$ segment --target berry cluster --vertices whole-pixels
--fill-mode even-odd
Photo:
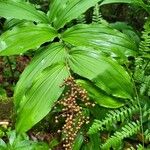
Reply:
[[[59,117],[61,116],[65,118],[65,123],[61,130],[57,130],[59,134],[61,131],[64,136],[64,141],[63,146],[65,150],[70,150],[72,149],[72,145],[75,139],[78,132],[84,123],[89,123],[89,117],[85,117],[83,113],[83,108],[79,105],[79,101],[81,101],[86,106],[95,106],[95,104],[89,102],[89,97],[88,99],[87,91],[77,84],[76,83],[73,77],[70,77],[65,80],[64,79],[64,84],[61,86],[65,86],[67,88],[67,92],[63,95],[63,97],[59,102],[58,100],[58,104],[62,105],[63,107],[61,114]],[[56,124],[58,121],[58,116],[56,116],[55,118]]]

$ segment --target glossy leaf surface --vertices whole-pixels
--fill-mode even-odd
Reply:
[[[59,44],[60,43],[55,43],[42,50],[36,54],[36,55],[31,62],[25,69],[21,76],[19,81],[18,82],[16,87],[14,96],[15,104],[17,111],[19,111],[19,109],[20,103],[22,107],[26,101],[23,101],[24,94],[25,94],[27,90],[31,87],[33,82],[37,77],[46,67],[50,66],[55,63],[59,62],[64,61],[64,60],[66,53],[63,45]]]
[[[89,98],[101,106],[108,108],[117,108],[122,106],[126,103],[125,102],[118,99],[117,98],[110,95],[109,95],[98,88],[91,83],[87,81],[81,80],[77,80],[76,82],[84,88],[88,92],[88,96],[91,97]]]
[[[137,50],[137,47],[134,41],[130,39],[127,35],[124,34],[105,25],[99,24],[93,24],[87,25],[79,24],[81,25],[77,25],[69,29],[62,34],[62,39],[67,42],[75,46],[90,46],[107,52],[114,53],[118,56],[121,57],[123,57],[131,55],[135,55]]]
[[[89,8],[95,5],[96,3],[102,1],[100,0],[71,0],[72,1],[68,0],[64,0],[62,4],[62,0],[53,0],[51,5],[50,6],[50,10],[49,14],[50,22],[53,22],[54,24],[54,28],[55,26],[57,30],[58,29],[62,27],[67,23],[73,19],[77,18],[78,17],[83,13]]]
[[[44,13],[37,10],[36,10],[34,6],[29,3],[20,1],[8,0],[0,0],[0,16],[7,18],[11,18],[22,19],[20,20],[24,19],[37,22],[42,22],[47,23],[48,21],[48,20],[45,14]]]
[[[28,50],[37,48],[42,44],[49,41],[53,40],[53,38],[57,36],[57,33],[51,26],[47,25],[43,25],[39,24],[41,25],[34,25],[26,26],[18,28],[14,28],[13,30],[8,31],[4,33],[0,36],[0,55],[2,56],[9,55],[13,55],[23,53]]]
[[[41,73],[36,79],[29,90],[26,92],[23,98],[24,98],[25,102],[24,104],[20,106],[20,110],[18,116],[17,115],[16,129],[18,133],[24,132],[28,130],[34,125],[38,122],[45,116],[46,116],[53,106],[55,101],[57,100],[63,91],[63,88],[60,88],[60,86],[63,82],[63,80],[69,76],[69,74],[68,70],[64,64],[58,64],[51,66],[42,71]]]
[[[126,71],[114,60],[113,61],[110,57],[106,57],[101,55],[96,51],[95,50],[81,47],[75,47],[77,48],[73,48],[70,52],[70,58],[69,63],[72,70],[76,73],[94,82],[95,84],[96,85],[107,93],[117,97],[124,98],[131,98],[133,93],[132,84],[130,80],[130,78]]]

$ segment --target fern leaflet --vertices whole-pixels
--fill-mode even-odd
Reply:
[[[128,107],[126,106],[116,110],[110,111],[106,114],[106,116],[102,121],[98,120],[94,120],[94,122],[90,128],[88,132],[88,134],[92,134],[96,133],[101,130],[104,130],[106,126],[106,128],[108,128],[112,126],[113,124],[118,122],[119,121],[123,122],[125,119],[129,118],[135,113],[139,111],[139,109],[138,105],[134,105],[136,106],[132,106]]]
[[[107,150],[111,148],[111,147],[115,148],[117,144],[118,145],[124,138],[130,137],[134,134],[136,134],[140,129],[140,123],[138,120],[135,122],[130,122],[123,127],[122,127],[121,131],[118,131],[114,133],[114,135],[109,138],[106,142],[107,143],[104,143],[101,147],[102,150]]]

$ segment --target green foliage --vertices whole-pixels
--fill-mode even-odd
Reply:
[[[118,30],[125,34],[135,41],[138,46],[140,42],[140,37],[139,36],[136,32],[135,29],[126,23],[124,22],[117,22],[109,24],[113,27],[113,28]]]
[[[70,56],[69,63],[70,67],[73,71],[81,76],[85,77],[94,82],[94,84],[105,91],[109,94],[111,94],[117,97],[126,98],[132,99],[132,83],[130,82],[130,78],[123,68],[116,63],[118,62],[113,61],[110,57],[106,57],[100,54],[99,51],[95,51],[95,50],[91,48],[75,47],[77,48],[73,48],[70,52]],[[117,73],[117,78],[116,76]],[[107,79],[106,77],[107,75]],[[113,85],[112,83],[113,81]]]
[[[119,99],[108,94],[101,90],[97,87],[92,84],[91,82],[83,80],[76,80],[76,82],[84,88],[88,93],[89,98],[94,101],[101,106],[108,108],[117,108],[123,106],[125,103],[126,102],[121,99]]]
[[[149,141],[149,130],[143,131],[143,126],[147,127],[149,122],[149,108],[145,107],[141,108],[144,102],[148,103],[146,99],[150,92],[149,64],[150,32],[150,24],[148,19],[144,27],[145,31],[142,34],[142,43],[139,38],[132,28],[124,23],[108,24],[102,17],[99,8],[106,4],[117,3],[126,3],[142,7],[149,13],[150,7],[141,0],[103,0],[105,1],[97,0],[63,0],[54,0],[50,2],[48,13],[47,11],[42,12],[38,10],[36,5],[30,3],[25,1],[15,0],[0,0],[0,16],[7,19],[4,25],[4,30],[0,38],[0,56],[6,56],[20,54],[24,53],[29,50],[35,50],[35,55],[33,59],[23,72],[19,80],[15,89],[14,98],[17,119],[16,120],[16,129],[19,134],[27,131],[47,115],[51,111],[57,100],[61,99],[66,89],[61,86],[66,78],[73,76],[78,79],[83,79],[76,81],[81,85],[83,89],[86,89],[90,99],[94,101],[99,111],[101,107],[110,108],[120,108],[109,111],[106,108],[106,117],[101,120],[95,120],[93,125],[91,126],[87,135],[88,125],[80,129],[84,134],[79,133],[73,145],[73,150],[107,149],[113,148],[118,150],[123,147],[122,140],[129,138],[138,133],[145,135],[145,140],[142,139],[142,148],[145,147],[143,143]],[[13,134],[14,139],[7,144],[1,140],[0,143],[4,150],[8,148],[17,150],[20,145],[25,142],[25,146],[29,146],[29,149],[37,149],[32,147],[33,143],[22,139],[18,143],[13,141],[19,137]],[[99,131],[108,130],[115,133],[109,137],[105,143],[101,142],[99,136]],[[92,23],[86,24],[86,11],[94,5]],[[90,117],[90,121],[96,118],[90,114],[92,111],[81,103],[81,108],[87,111]],[[129,57],[133,58],[135,67],[130,68],[130,61],[127,61]],[[51,148],[58,144],[57,140],[51,143]],[[122,128],[116,131],[117,126]],[[86,136],[90,139],[85,142]],[[140,144],[137,149],[141,149]],[[135,117],[137,119],[131,119]],[[58,109],[56,112],[59,113]]]
[[[106,142],[107,143],[104,143],[101,147],[102,150],[107,150],[111,148],[111,147],[115,148],[119,146],[117,145],[120,145],[120,142],[125,138],[132,136],[132,135],[137,133],[140,129],[140,122],[138,121],[134,122],[130,122],[128,123],[123,127],[122,127],[120,131],[116,131],[113,136],[110,137]]]
[[[45,150],[49,150],[48,146],[47,144],[38,142],[30,141],[27,135],[25,134],[21,135],[17,135],[15,131],[10,131],[7,133],[8,139],[8,141],[10,142],[6,143],[1,139],[0,140],[0,149],[3,150],[28,150],[26,149],[31,150],[40,150],[44,149]]]
[[[119,149],[115,147],[117,147],[120,146],[123,141],[121,141],[125,138],[130,137],[134,134],[138,133],[139,132],[141,128],[141,124],[139,121],[139,120],[134,121],[130,121],[128,120],[132,120],[133,117],[138,114],[140,110],[139,106],[134,104],[134,106],[126,107],[126,106],[121,108],[117,110],[113,110],[107,113],[105,118],[101,120],[94,120],[94,122],[90,128],[89,129],[88,134],[94,134],[104,130],[110,130],[114,127],[113,126],[117,125],[118,122],[122,124],[121,130],[118,130],[110,137],[108,139],[104,144],[103,143],[101,149],[108,149],[112,146],[115,149]],[[142,108],[143,116],[142,115],[143,120],[142,124],[143,123],[144,125],[145,119],[147,123],[149,119],[148,119],[150,112],[150,111],[149,107],[146,106]],[[149,130],[147,129],[144,133],[144,138],[145,142],[149,142],[150,141],[149,136]]]
[[[105,118],[102,121],[98,120],[94,120],[94,122],[90,128],[88,132],[89,134],[93,134],[98,132],[99,131],[106,129],[104,128],[109,128],[111,127],[118,122],[124,122],[127,118],[131,118],[131,116],[135,113],[139,112],[139,108],[138,105],[133,105],[135,106],[126,107],[128,106],[121,107],[120,109],[112,110],[107,113]]]
[[[48,21],[48,19],[44,13],[40,11],[36,10],[34,6],[27,2],[11,0],[0,0],[0,16],[2,16],[6,18],[14,18],[23,20],[24,19],[32,21],[41,22],[47,23]]]
[[[75,19],[81,15],[83,13],[89,8],[95,5],[96,3],[102,1],[100,0],[85,0],[79,1],[81,0],[76,0],[72,1],[66,0],[63,1],[63,5],[61,0],[56,0],[52,1],[52,2],[50,6],[49,13],[49,19],[51,23],[53,23],[55,28],[58,29],[62,28],[64,25],[73,19]]]
[[[6,32],[1,36],[0,41],[0,54],[1,56],[19,54],[23,53],[28,50],[30,49],[37,48],[43,43],[46,42],[53,40],[53,39],[57,34],[55,30],[56,29],[54,29],[48,25],[38,24],[39,25],[28,24],[28,26],[24,26],[19,28],[16,28],[13,30]]]
[[[112,55],[116,55],[117,57],[126,58],[126,56],[134,56],[136,53],[137,49],[137,45],[129,39],[129,37],[124,34],[121,33],[116,30],[114,30],[110,27],[106,25],[102,24],[86,24],[82,25],[80,24],[72,27],[65,31],[62,35],[62,39],[66,42],[71,44],[75,46],[83,46],[92,47],[97,49],[106,53],[110,53]]]
[[[147,11],[148,14],[150,10],[150,9],[149,5],[145,5],[147,4],[142,1],[144,0],[104,0],[100,5],[102,6],[103,5],[117,3],[122,3],[133,4],[138,6],[141,7]]]
[[[79,150],[80,149],[82,145],[84,140],[84,136],[80,134],[78,134],[74,142],[73,147],[72,149],[75,150]]]
[[[29,129],[43,118],[43,116],[46,116],[53,106],[54,103],[59,97],[62,93],[63,92],[63,88],[58,87],[62,84],[63,80],[69,76],[69,74],[64,64],[58,64],[60,65],[55,65],[48,67],[44,70],[41,73],[34,81],[34,82],[28,92],[28,96],[27,94],[25,98],[24,96],[21,103],[20,101],[19,107],[17,111],[18,114],[16,127],[17,131],[21,133],[22,132],[29,130]]]
[[[144,31],[142,33],[142,37],[141,35],[142,41],[140,42],[139,49],[139,58],[138,56],[135,63],[136,63],[135,73],[134,71],[134,77],[136,82],[141,85],[139,90],[141,95],[145,95],[150,96],[150,56],[149,52],[150,44],[150,20],[148,19],[145,24],[144,27]]]
[[[148,129],[144,132],[145,140],[149,142],[150,140],[150,130]]]
[[[141,53],[148,52],[149,51],[150,43],[150,35],[149,37],[150,31],[150,19],[148,19],[144,25],[143,29],[144,27],[144,31],[142,33],[142,37],[141,35],[142,41],[140,42],[139,51],[140,49]]]
[[[37,52],[37,53],[31,62],[26,68],[23,73],[22,76],[18,82],[16,87],[14,96],[15,98],[15,105],[17,110],[19,105],[19,104],[23,98],[23,97],[27,91],[28,90],[30,90],[30,85],[32,85],[33,80],[37,78],[42,72],[42,71],[48,67],[49,67],[53,64],[60,62],[62,62],[65,58],[66,50],[65,52],[65,47],[60,43],[54,43],[47,47],[46,46],[46,50],[44,49],[43,49],[39,52]]]
[[[95,23],[101,23],[102,17],[100,13],[99,6],[97,3],[94,7],[92,18],[92,22]]]
[[[1,87],[0,88],[0,101],[4,101],[2,100],[5,99],[7,97],[6,90]]]
[[[6,29],[12,29],[5,32],[1,35],[0,55],[10,55],[22,53],[30,49],[37,48],[44,43],[49,46],[43,46],[43,48],[39,50],[37,55],[23,73],[17,85],[14,96],[15,106],[17,114],[17,119],[16,126],[17,132],[24,132],[28,130],[45,116],[46,116],[53,106],[55,102],[60,96],[64,89],[59,87],[62,83],[64,79],[68,77],[73,72],[92,81],[95,85],[107,93],[120,98],[125,98],[132,99],[133,93],[133,88],[128,73],[116,61],[106,55],[103,54],[103,50],[106,53],[117,54],[117,56],[125,58],[127,56],[136,54],[137,47],[135,43],[130,41],[128,37],[118,31],[113,29],[107,25],[97,24],[93,24],[85,25],[87,24],[76,25],[66,30],[63,26],[70,21],[77,18],[89,8],[101,1],[99,0],[90,1],[88,0],[80,1],[78,0],[71,1],[65,0],[61,6],[62,1],[58,0],[55,0],[50,3],[50,8],[47,17],[43,16],[43,20],[38,14],[39,13],[34,7],[34,5],[30,6],[25,2],[6,0],[8,1],[0,1],[4,8],[6,8],[1,15],[5,17],[10,17],[20,19],[25,19],[37,22],[37,24],[31,22],[27,22],[20,25],[14,26],[15,22]],[[19,14],[25,13],[30,7],[31,9],[26,16],[21,18]],[[52,40],[56,37],[60,40],[58,43]],[[16,9],[11,15],[8,10],[9,9],[13,10]],[[44,20],[49,20],[50,25]],[[41,25],[38,21],[45,23]],[[59,30],[61,27],[63,30]],[[53,41],[51,45],[50,41]]]

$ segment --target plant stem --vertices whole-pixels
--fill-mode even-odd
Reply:
[[[142,136],[142,145],[144,148],[144,143],[145,141],[144,136],[143,123],[143,115],[141,106],[139,97],[135,83],[130,71],[128,67],[127,68],[127,64],[126,67],[131,78],[133,84],[134,92],[135,90],[135,95],[137,102],[138,106],[139,106],[140,120],[140,125]]]

